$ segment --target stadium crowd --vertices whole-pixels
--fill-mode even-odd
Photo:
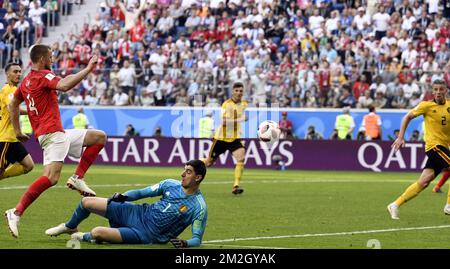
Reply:
[[[53,68],[60,75],[65,76],[84,66],[93,54],[101,55],[99,68],[70,93],[60,95],[60,103],[66,105],[166,106],[189,105],[219,106],[229,96],[231,84],[239,80],[245,84],[247,101],[257,106],[276,105],[283,107],[343,107],[410,108],[431,97],[430,81],[439,78],[450,82],[450,0],[384,0],[380,1],[368,0],[246,0],[126,0],[108,0],[100,3],[94,19],[77,33],[70,33],[67,41],[53,44],[55,62]]]
[[[20,49],[29,47],[35,43],[39,43],[44,36],[48,36],[48,27],[60,25],[60,19],[61,15],[71,14],[73,9],[73,4],[82,4],[83,0],[0,0],[0,67],[4,68],[8,62],[14,62],[22,64],[20,57]]]

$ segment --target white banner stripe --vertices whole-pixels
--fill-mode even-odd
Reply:
[[[240,241],[246,241],[267,240],[274,239],[297,238],[319,237],[334,236],[338,236],[351,235],[362,234],[381,233],[394,232],[405,231],[424,230],[437,229],[441,229],[450,228],[450,225],[442,225],[440,226],[432,226],[418,227],[400,228],[386,229],[378,230],[356,231],[348,232],[326,233],[311,234],[289,235],[269,236],[257,237],[239,238],[235,238],[216,240],[212,240],[204,241],[205,244],[210,243],[235,242]]]
[[[242,185],[249,184],[268,184],[291,183],[410,183],[415,180],[355,180],[321,179],[303,179],[298,180],[254,180],[242,181]],[[132,187],[149,186],[156,183],[154,182],[147,183],[123,184],[89,184],[89,187],[94,188],[124,187]],[[204,182],[200,185],[227,185],[233,183],[230,181],[217,181],[215,182]],[[28,189],[28,186],[23,185],[17,186],[0,187],[0,190]],[[66,188],[66,186],[53,186],[52,188]]]

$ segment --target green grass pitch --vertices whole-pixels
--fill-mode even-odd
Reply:
[[[245,191],[241,196],[237,197],[231,194],[234,169],[210,168],[201,187],[209,207],[209,216],[202,248],[286,248],[307,249],[316,248],[349,249],[367,249],[369,239],[377,239],[382,249],[419,248],[449,248],[447,233],[450,229],[450,217],[443,214],[443,209],[447,198],[445,186],[443,195],[432,193],[430,187],[423,191],[418,197],[401,208],[399,221],[391,220],[385,206],[397,197],[408,186],[417,179],[419,173],[386,173],[319,171],[303,171],[245,170],[242,185]],[[76,167],[72,165],[66,165],[63,169],[62,177],[58,185],[45,192],[26,212],[19,225],[20,239],[11,238],[3,218],[0,227],[0,248],[51,248],[67,248],[68,234],[55,238],[47,237],[43,232],[48,228],[68,220],[81,197],[78,193],[65,187],[65,182]],[[116,191],[121,192],[131,189],[142,188],[168,178],[179,179],[183,168],[149,168],[102,166],[93,165],[87,175],[87,181],[100,197],[108,197]],[[38,165],[30,174],[0,181],[0,199],[1,211],[14,207],[27,187],[42,171],[42,166]],[[81,249],[136,248],[172,248],[171,244],[163,245],[118,245],[81,243]],[[79,230],[87,231],[96,226],[108,226],[107,220],[94,215],[80,225]],[[180,237],[186,239],[191,238],[190,226]],[[150,203],[160,198],[154,198],[139,201]]]

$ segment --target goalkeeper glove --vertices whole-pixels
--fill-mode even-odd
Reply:
[[[175,238],[176,239],[171,239],[170,241],[176,249],[177,248],[186,248],[188,247],[187,242],[186,240],[183,240]]]
[[[117,192],[113,194],[108,200],[107,204],[110,204],[112,201],[117,202],[123,203],[124,202],[127,200],[128,196],[124,195],[123,195],[120,193]]]

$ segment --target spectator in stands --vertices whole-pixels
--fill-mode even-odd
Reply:
[[[121,87],[120,87],[116,89],[116,93],[114,95],[112,99],[112,105],[119,106],[125,106],[129,105],[129,98],[128,94],[124,93]]]
[[[134,84],[134,80],[136,75],[135,70],[135,69],[130,66],[130,61],[127,59],[123,61],[123,67],[119,70],[118,74],[119,84],[122,90],[122,92],[128,95],[131,91],[135,91]]]
[[[385,85],[382,81],[382,77],[381,76],[377,76],[376,78],[375,76],[375,82],[371,84],[369,88],[371,91],[372,95],[373,95],[377,92],[381,92],[384,94],[386,94],[387,88],[386,83]]]
[[[405,98],[409,99],[412,97],[413,93],[420,93],[420,89],[419,87],[414,81],[413,77],[409,77],[409,75],[406,79],[406,84],[403,85],[403,89]]]
[[[15,63],[22,67],[23,67],[23,63],[21,59],[19,50],[15,49],[13,52],[12,58],[11,58],[9,62],[11,63]]]
[[[98,104],[99,104],[99,99],[97,93],[97,92],[94,87],[94,89],[93,89],[87,93],[84,99],[84,104],[90,106],[94,106]]]
[[[30,3],[30,7],[28,12],[28,16],[32,21],[35,29],[37,41],[36,39],[37,44],[42,37],[43,37],[44,29],[44,23],[42,20],[42,15],[47,13],[47,11],[45,8],[41,7],[40,3],[36,0],[32,0],[34,1]]]
[[[138,19],[140,14],[147,8],[148,3],[149,2],[145,1],[136,2],[136,5],[134,7],[130,8],[131,11],[127,10],[125,6],[120,0],[116,0],[115,6],[111,7],[108,0],[105,0],[106,5],[111,8],[115,9],[115,13],[119,15],[114,19],[119,19],[120,21],[124,21],[124,29],[125,31],[129,31],[136,23]],[[142,3],[142,5],[139,4]]]
[[[82,105],[83,103],[83,98],[80,94],[79,90],[77,88],[69,93],[69,98],[68,98],[72,106],[73,105]]]
[[[391,103],[392,108],[396,108],[403,109],[407,107],[408,105],[408,101],[405,97],[403,93],[403,90],[400,88],[396,93]]]
[[[251,76],[250,81],[250,87],[252,94],[252,96],[253,104],[257,106],[257,107],[262,106],[264,106],[263,107],[267,105],[267,98],[266,91],[267,83],[266,81],[267,77],[266,75],[262,73],[262,68],[258,66],[255,70],[255,74]]]
[[[112,97],[109,90],[107,91],[105,91],[100,97],[98,104],[104,106],[108,106],[113,105],[113,102]]]
[[[153,74],[161,76],[163,76],[164,72],[164,67],[167,65],[168,61],[167,57],[164,55],[162,50],[161,47],[158,47],[155,51],[155,52],[151,54],[149,61],[151,65],[151,69],[153,73]]]
[[[98,65],[109,70],[115,64],[121,66],[128,56],[131,66],[135,65],[136,77],[133,86],[142,90],[148,85],[155,74],[164,77],[168,74],[174,85],[174,91],[147,93],[153,97],[145,96],[148,106],[157,99],[159,105],[172,105],[187,98],[186,105],[199,104],[190,95],[178,97],[181,91],[177,81],[182,81],[186,90],[193,82],[198,84],[198,93],[204,94],[202,102],[218,100],[219,103],[229,97],[229,84],[239,79],[251,90],[251,79],[258,67],[267,78],[267,103],[277,102],[285,106],[296,106],[295,98],[301,107],[339,107],[339,98],[344,96],[343,83],[347,84],[357,104],[371,84],[373,106],[390,108],[396,106],[394,100],[398,95],[397,91],[402,87],[405,99],[409,99],[416,90],[424,99],[429,87],[420,88],[413,85],[427,84],[427,79],[444,76],[445,74],[433,74],[437,70],[444,70],[450,57],[448,45],[449,22],[439,9],[433,16],[427,10],[436,3],[423,5],[389,0],[375,8],[374,1],[353,3],[321,1],[313,5],[308,1],[274,2],[257,4],[235,0],[226,2],[217,0],[205,2],[200,6],[192,1],[159,1],[152,4],[148,1],[114,1],[109,8],[105,3],[100,5],[90,25],[85,25],[76,36],[69,35],[67,59],[75,58],[74,67],[69,60],[60,65],[63,53],[63,48],[54,66],[61,70],[78,68],[83,64],[79,52],[91,54],[96,50],[105,57],[105,62]],[[27,15],[28,4],[12,11],[19,15]],[[13,47],[14,43],[3,40],[5,51]],[[142,74],[142,65],[152,68],[146,74]],[[138,91],[136,97],[144,98],[143,94]],[[359,108],[369,105],[356,104]],[[58,71],[67,75],[70,71]],[[69,53],[75,48],[73,57]],[[108,84],[113,80],[106,78]],[[382,83],[377,82],[379,75]],[[83,50],[83,41],[87,47]]]
[[[10,5],[7,9],[7,11],[3,18],[7,21],[14,20],[12,19],[17,20],[18,20],[18,17],[16,13]]]
[[[343,107],[350,107],[352,108],[356,106],[356,101],[352,94],[351,96],[350,89],[346,86],[345,85],[342,89],[342,93],[338,98],[338,107],[342,108]]]
[[[371,94],[370,90],[366,90],[363,95],[359,97],[357,105],[357,108],[367,108],[373,105],[374,100],[373,99],[371,96]]]
[[[374,102],[373,103],[373,107],[378,108],[385,108],[387,104],[387,100],[384,95],[382,91],[377,91],[375,94]]]
[[[48,12],[50,12],[50,14],[54,14],[54,22],[52,18],[49,24],[53,26],[58,25],[59,25],[59,15],[58,10],[59,12],[59,7],[58,0],[47,0],[44,5],[43,8]]]
[[[413,94],[409,100],[408,99],[408,103],[407,108],[411,109],[417,106],[422,100],[420,97],[420,93],[416,92],[418,93],[413,93]]]
[[[131,91],[129,92],[128,101],[128,105],[133,106],[140,106],[141,104],[139,96],[136,95],[135,91]]]
[[[389,28],[390,15],[389,14],[385,12],[385,8],[383,5],[379,5],[378,9],[378,13],[374,14],[372,18],[375,30],[375,37],[377,40],[381,40],[384,36],[386,36],[388,28]]]
[[[23,42],[29,41],[29,35],[28,37],[30,26],[29,22],[26,20],[25,15],[21,14],[20,16],[19,14],[19,20],[15,22],[14,27],[14,28],[19,36],[24,36],[25,41]],[[27,45],[21,43],[21,47]],[[23,40],[21,39],[23,38],[19,38],[19,41]]]

